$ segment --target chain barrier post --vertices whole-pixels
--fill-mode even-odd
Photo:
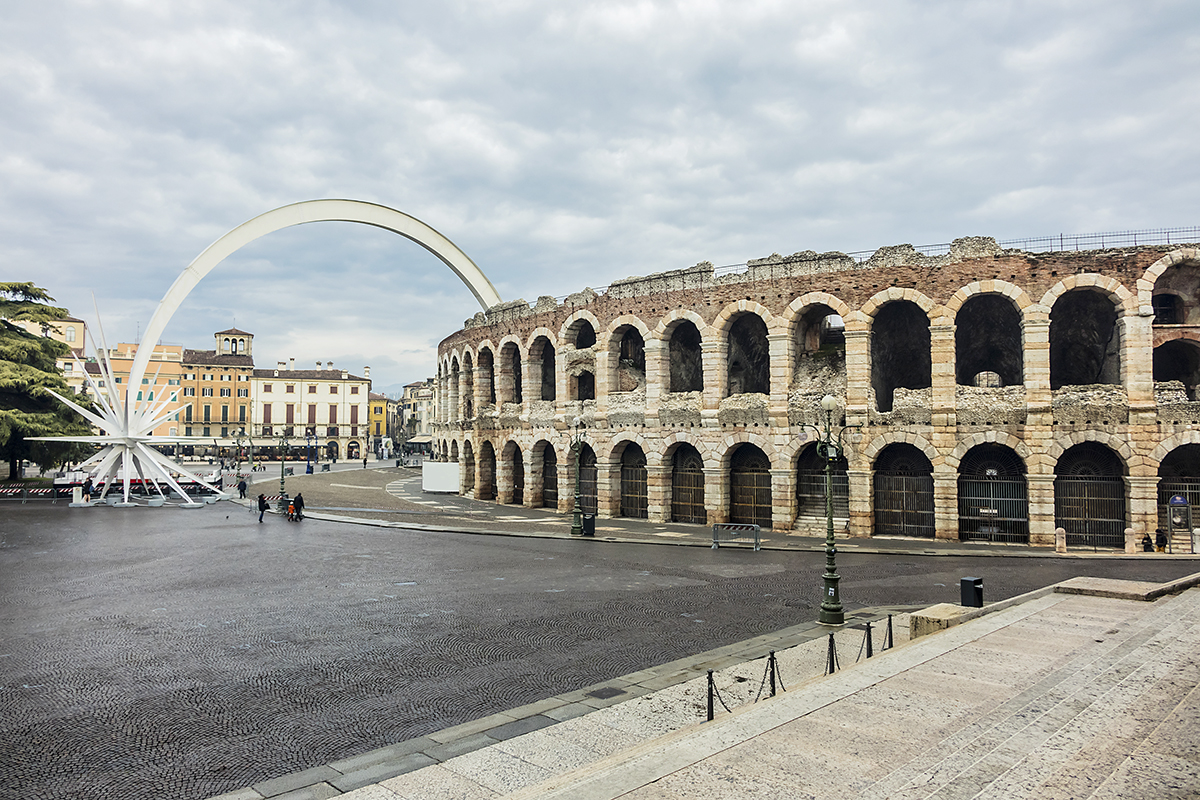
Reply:
[[[707,670],[707,721],[713,721],[714,717],[714,705],[713,701],[714,689],[713,669]]]
[[[775,651],[771,650],[769,654],[770,689],[770,693],[772,697],[776,697],[776,668],[777,670]]]
[[[837,671],[838,667],[838,663],[835,645],[834,635],[831,631],[828,638],[828,646],[827,661],[825,675],[829,675]]]
[[[892,614],[888,614],[887,627],[881,651],[885,651],[894,647]]]
[[[865,624],[866,658],[872,658],[873,654],[872,625],[868,620]]]

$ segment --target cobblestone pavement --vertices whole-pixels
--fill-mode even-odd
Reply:
[[[824,566],[821,553],[668,547],[594,541],[476,536],[308,520],[295,525],[274,517],[261,524],[246,508],[225,502],[195,511],[6,505],[0,515],[0,798],[201,798],[332,761],[813,618]],[[957,600],[959,576],[982,575],[988,600],[1000,599],[1078,574],[1164,581],[1195,571],[1195,562],[1154,559],[1083,560],[904,556],[844,553],[838,558],[846,606],[918,604]],[[348,472],[330,480],[352,485]]]

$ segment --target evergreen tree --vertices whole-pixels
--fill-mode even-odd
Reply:
[[[71,391],[55,361],[70,350],[65,343],[31,333],[15,325],[12,321],[27,321],[46,329],[67,315],[67,310],[48,305],[53,299],[41,288],[27,282],[0,282],[0,458],[9,461],[9,477],[19,477],[21,461],[27,459],[48,470],[68,461],[80,460],[88,455],[90,448],[77,444],[27,441],[27,437],[64,435],[83,436],[92,433],[89,424],[46,390],[51,389],[68,397]],[[90,402],[80,397],[80,404],[90,408]]]

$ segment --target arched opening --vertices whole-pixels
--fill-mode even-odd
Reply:
[[[594,328],[588,320],[584,319],[580,319],[575,321],[569,326],[566,337],[567,341],[572,343],[576,349],[584,349],[592,347],[596,344],[596,333]]]
[[[451,362],[448,390],[448,403],[451,411],[450,418],[452,422],[462,418],[462,410],[460,392],[460,368],[458,358],[453,358]]]
[[[505,449],[505,459],[511,478],[511,495],[509,503],[515,505],[523,505],[524,501],[525,474],[523,456],[520,447],[515,443],[509,442]]]
[[[1060,296],[1053,306],[1050,317],[1050,368],[1051,388],[1103,384],[1120,384],[1121,380],[1116,304],[1108,295],[1092,289],[1074,289]]]
[[[1127,505],[1124,479],[1125,466],[1119,455],[1106,446],[1097,442],[1082,442],[1065,451],[1055,465],[1055,525],[1066,530],[1068,547],[1124,548],[1124,530],[1127,525]]]
[[[530,347],[530,360],[539,373],[532,377],[538,392],[537,400],[552,401],[556,399],[556,381],[555,350],[553,345],[546,336],[539,336]]]
[[[326,447],[326,457],[335,463],[339,456],[339,446],[337,442],[332,440],[327,442]]]
[[[347,459],[352,460],[356,460],[363,457],[360,448],[359,442],[353,440],[347,443]]]
[[[772,495],[769,459],[763,451],[753,444],[740,444],[730,457],[730,485],[729,518],[732,523],[755,524],[769,531],[772,526]]]
[[[815,442],[806,446],[799,455],[796,462],[797,476],[796,486],[797,506],[797,523],[804,521],[809,525],[814,525],[819,521],[826,521],[826,460],[821,443]],[[845,457],[841,456],[831,462],[829,475],[832,492],[832,510],[835,523],[844,526],[848,520],[848,463]]]
[[[675,450],[672,456],[672,522],[703,524],[707,524],[707,514],[704,502],[704,485],[703,460],[699,452],[690,444],[682,443]]]
[[[620,513],[621,517],[640,518],[647,518],[648,501],[647,496],[647,462],[643,451],[637,444],[630,442],[625,445],[621,455],[620,494]]]
[[[584,370],[571,378],[571,382],[573,399],[581,401],[596,399],[595,390],[595,378],[593,372]]]
[[[1168,266],[1155,281],[1152,298],[1152,306],[1155,313],[1153,325],[1200,325],[1200,266],[1191,260]]]
[[[613,391],[620,392],[634,391],[645,386],[645,362],[644,341],[639,330],[632,326],[623,326],[614,333],[619,336],[616,375]]]
[[[523,403],[522,386],[522,372],[520,351],[516,344],[510,342],[502,347],[500,353],[501,361],[499,375],[500,390],[498,394],[502,403]]]
[[[703,390],[703,370],[700,333],[695,324],[688,320],[681,320],[670,330],[668,345],[669,375],[669,392],[690,392]]]
[[[988,442],[972,448],[960,461],[958,483],[960,540],[969,541],[981,541],[1011,543],[1029,543],[1029,531],[1026,471],[1022,460],[1011,448]]]
[[[457,441],[453,439],[450,446],[450,462],[458,462],[459,458],[459,449]]]
[[[1173,449],[1161,462],[1158,469],[1158,527],[1165,531],[1184,529],[1188,520],[1181,516],[1172,526],[1170,516],[1171,510],[1170,501],[1173,496],[1182,496],[1191,508],[1192,525],[1200,524],[1200,444],[1186,444]]]
[[[595,451],[585,442],[581,447],[579,458],[579,477],[580,507],[584,513],[596,514],[598,506],[597,499],[597,465]]]
[[[553,447],[546,443],[542,450],[542,474],[543,478],[542,501],[542,507],[557,509],[559,502],[558,471],[558,464],[557,455]]]
[[[875,536],[888,535],[927,538],[935,537],[932,464],[920,449],[908,443],[893,443],[884,448],[876,457],[874,479],[874,500]]]
[[[871,382],[875,395],[876,409],[880,412],[890,412],[893,408],[895,389],[900,388],[917,390],[931,387],[931,341],[928,315],[913,302],[900,300],[887,303],[875,315],[871,328]]]
[[[466,494],[473,492],[475,485],[475,462],[472,443],[468,440],[463,442],[463,464],[462,469],[463,493]]]
[[[828,305],[818,304],[809,307],[796,319],[793,336],[794,344],[794,356],[792,388],[807,394],[822,393],[844,394],[846,381],[844,320]]]
[[[479,447],[479,469],[478,486],[475,497],[480,500],[494,501],[496,497],[496,455],[492,443],[484,440]]]
[[[496,393],[494,363],[494,357],[490,348],[481,348],[478,355],[478,369],[480,382],[479,393],[483,404],[492,406],[496,405]]]
[[[955,321],[956,380],[959,385],[995,388],[1023,384],[1023,354],[1020,312],[1008,297],[996,294],[984,294],[971,297],[960,308]]]
[[[1200,382],[1200,343],[1186,339],[1174,339],[1155,347],[1153,353],[1153,380],[1157,384],[1173,381],[1180,382],[1189,400],[1197,400],[1197,386]]]
[[[766,324],[757,314],[744,313],[734,319],[728,330],[727,341],[727,396],[752,393],[770,394],[770,356]]]

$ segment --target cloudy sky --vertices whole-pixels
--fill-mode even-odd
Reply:
[[[806,0],[572,3],[561,0],[387,1],[255,0],[6,0],[0,29],[0,280],[33,280],[90,323],[94,293],[110,340],[133,341],[174,279],[208,244],[251,217],[287,203],[326,197],[361,199],[406,211],[444,233],[479,264],[505,300],[553,295],[707,260],[722,265],[798,250],[865,250],[896,243],[934,244],[965,235],[1015,237],[1200,225],[1200,15],[1194,2]],[[210,348],[212,332],[235,325],[256,334],[256,363],[332,361],[357,373],[369,363],[377,389],[433,375],[436,344],[480,308],[468,290],[428,252],[393,233],[346,223],[321,223],[283,230],[249,245],[216,269],[190,296],[163,336],[167,342]]]

